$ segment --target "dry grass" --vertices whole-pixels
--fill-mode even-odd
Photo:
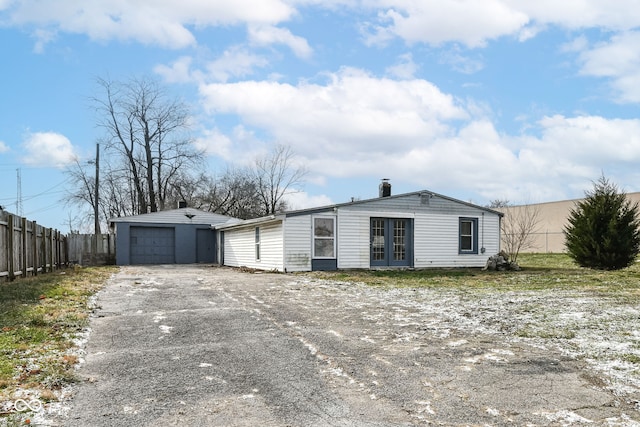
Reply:
[[[56,399],[63,386],[75,380],[73,367],[79,360],[73,353],[74,345],[73,338],[87,326],[90,309],[90,297],[102,287],[107,278],[117,270],[113,267],[85,268],[75,268],[0,284],[0,405],[0,412],[5,412],[12,401],[18,398],[33,397],[45,402]]]
[[[497,272],[463,268],[449,269],[430,269],[410,271],[404,270],[358,271],[345,272],[313,273],[326,279],[365,283],[366,285],[396,288],[400,287],[421,288],[449,288],[461,290],[467,289],[476,291],[481,290],[501,292],[547,290],[553,289],[562,290],[582,291],[604,296],[618,296],[622,298],[628,298],[630,302],[640,302],[640,263],[619,271],[601,271],[582,268],[578,266],[565,254],[521,254],[519,260],[522,270],[518,271]]]

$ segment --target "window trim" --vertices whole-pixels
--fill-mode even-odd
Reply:
[[[255,227],[255,260],[260,262],[261,258],[261,253],[260,249],[261,243],[261,238],[260,227]]]
[[[330,260],[337,259],[337,222],[335,216],[312,216],[312,228],[311,232],[312,236],[312,259],[328,259]],[[331,237],[321,236],[316,236],[315,232],[317,227],[315,225],[316,219],[332,220],[333,224],[333,234]],[[316,240],[333,240],[333,255],[328,257],[326,256],[320,256],[316,255]]]
[[[459,217],[458,244],[459,254],[463,255],[470,254],[478,254],[478,218],[474,217]],[[463,249],[462,244],[462,238],[465,237],[462,233],[463,223],[471,223],[471,249]]]

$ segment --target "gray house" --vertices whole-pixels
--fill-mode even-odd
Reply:
[[[177,209],[125,217],[112,218],[109,222],[111,228],[115,228],[116,240],[116,265],[145,264],[163,264],[216,263],[218,259],[217,250],[217,234],[211,226],[237,220],[229,217],[185,207]]]
[[[288,212],[258,219],[219,224],[213,227],[220,233],[221,251],[220,264],[286,272],[346,269],[457,267],[484,267],[489,256],[500,251],[500,212],[437,194],[427,190],[392,196],[389,183],[383,183],[379,198]]]

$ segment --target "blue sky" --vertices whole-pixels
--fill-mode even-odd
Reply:
[[[635,0],[603,1],[453,0],[164,0],[79,1],[65,0],[0,0],[0,206],[16,212],[18,168],[22,178],[22,214],[44,225],[68,231],[70,222],[76,229],[87,213],[63,201],[69,183],[63,169],[75,158],[84,163],[95,157],[95,143],[102,135],[89,100],[97,91],[96,78],[119,80],[145,76],[157,79],[173,94],[188,103],[193,116],[191,134],[197,147],[206,150],[210,174],[220,174],[229,166],[246,166],[277,144],[289,145],[309,171],[304,191],[289,196],[292,207],[302,208],[376,196],[380,178],[391,178],[394,194],[425,189],[482,205],[499,198],[516,203],[542,202],[580,197],[602,173],[627,192],[640,191],[640,8]]]

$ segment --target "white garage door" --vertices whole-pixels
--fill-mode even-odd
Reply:
[[[130,264],[170,264],[175,263],[175,229],[171,227],[130,227]]]

